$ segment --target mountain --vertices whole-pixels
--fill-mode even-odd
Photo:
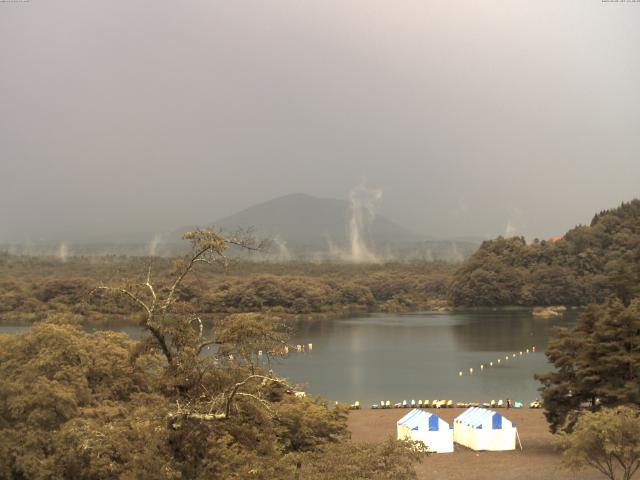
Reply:
[[[340,261],[371,262],[400,260],[461,262],[476,250],[481,241],[473,239],[439,239],[418,234],[381,215],[372,215],[363,207],[354,211],[351,203],[345,200],[320,198],[300,193],[275,198],[248,208],[213,222],[202,222],[198,226],[219,229],[226,233],[253,228],[255,238],[272,240],[274,244],[265,258],[280,261],[292,259],[311,261],[335,260]],[[180,239],[184,232],[196,228],[192,224],[173,231],[158,234],[129,232],[85,238],[69,238],[65,241],[43,241],[36,244],[4,246],[10,250],[19,253],[57,255],[61,251],[84,255],[97,254],[119,254],[168,256],[179,254],[188,246]],[[353,227],[355,219],[360,219],[355,232]]]
[[[437,239],[418,234],[381,215],[376,215],[368,221],[355,222],[358,226],[356,235],[352,227],[357,216],[368,217],[365,207],[355,211],[350,202],[345,200],[318,198],[307,194],[297,193],[283,196],[255,205],[219,220],[201,225],[218,229],[228,233],[241,229],[253,228],[255,237],[273,240],[274,246],[266,257],[278,261],[293,259],[308,261],[334,260],[351,262],[406,261],[434,261],[461,262],[476,250],[480,242],[468,239]],[[165,244],[175,243],[182,233],[194,227],[180,228],[164,240]]]
[[[350,204],[345,200],[317,198],[307,194],[297,193],[279,197],[253,206],[212,223],[216,227],[230,232],[240,228],[254,227],[257,236],[284,240],[288,245],[298,247],[326,247],[329,242],[345,246],[350,240],[349,223],[352,215]],[[380,215],[376,215],[369,225],[364,225],[361,233],[367,243],[377,246],[420,241],[422,237],[406,228]]]

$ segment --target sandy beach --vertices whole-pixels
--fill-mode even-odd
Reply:
[[[603,476],[594,470],[585,470],[578,472],[570,472],[562,467],[559,454],[555,451],[551,443],[552,438],[542,411],[525,409],[500,409],[501,413],[516,424],[522,442],[523,450],[500,452],[476,452],[455,443],[455,453],[443,454],[433,454],[425,458],[417,468],[418,478],[433,480],[512,480],[600,480]],[[380,441],[391,435],[396,436],[396,422],[409,410],[405,409],[377,410],[366,409],[351,412],[349,416],[349,425],[353,442],[372,441]],[[450,423],[465,409],[451,408],[452,409],[428,410],[436,413],[444,420]]]

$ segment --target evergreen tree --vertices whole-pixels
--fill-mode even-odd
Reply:
[[[553,432],[560,428],[571,431],[581,407],[587,407],[594,411],[603,406],[613,406],[629,404],[640,404],[640,298],[633,299],[627,307],[619,298],[612,297],[602,305],[590,305],[579,318],[575,328],[558,328],[545,353],[557,370],[536,377],[543,383],[542,391],[545,407],[545,414]]]
[[[597,214],[589,226],[577,226],[566,233],[562,238],[528,244],[523,237],[501,238],[484,242],[476,252],[464,262],[454,275],[449,290],[449,298],[455,305],[476,306],[517,305],[585,305],[589,303],[604,301],[607,295],[615,294],[628,306],[632,298],[640,294],[640,200],[636,199],[614,209]]]

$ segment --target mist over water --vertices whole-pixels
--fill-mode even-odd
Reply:
[[[69,250],[68,246],[66,242],[62,242],[59,247],[56,253],[56,257],[62,261],[65,262],[69,256]]]
[[[372,263],[376,263],[380,262],[380,258],[370,249],[365,239],[365,234],[367,226],[371,225],[375,217],[375,206],[382,198],[382,190],[367,188],[363,183],[352,189],[349,195],[350,208],[349,232],[351,252],[351,261],[360,263],[365,262]]]
[[[281,262],[287,262],[292,260],[293,256],[288,246],[286,241],[277,234],[273,239],[273,243],[275,247],[275,251],[271,257],[275,260]]]
[[[455,243],[451,243],[451,249],[449,255],[444,257],[445,260],[454,263],[460,263],[464,260],[464,256]]]
[[[226,226],[227,219],[205,225],[224,234],[237,228],[250,230],[257,240],[267,240],[271,246],[260,252],[248,252],[233,248],[226,252],[230,256],[251,261],[284,263],[292,261],[369,264],[392,262],[424,262],[443,261],[449,263],[460,263],[476,249],[479,242],[461,239],[438,239],[417,234],[379,214],[384,190],[368,185],[363,181],[351,188],[346,200],[320,199],[304,194],[279,197],[268,202],[276,203],[277,207],[264,208],[262,203],[247,208],[253,213]],[[181,240],[181,234],[194,227],[186,226],[170,231],[161,231],[121,240],[110,238],[101,239],[101,243],[48,242],[44,240],[19,244],[0,245],[0,250],[17,255],[51,256],[65,262],[70,255],[86,256],[125,255],[151,257],[167,257],[185,254],[190,245]],[[317,217],[319,226],[314,225]]]
[[[346,229],[348,244],[346,248],[339,247],[330,237],[326,236],[328,260],[355,263],[379,263],[392,260],[394,256],[388,249],[383,253],[375,251],[369,240],[369,228],[373,223],[376,217],[376,208],[382,197],[382,190],[368,187],[363,181],[350,191],[348,197],[349,202],[345,216],[347,220]]]
[[[504,234],[507,239],[516,235],[518,231],[517,227],[515,226],[510,222],[508,222],[505,228],[505,230]]]
[[[162,234],[155,234],[151,241],[149,242],[148,249],[148,256],[158,256],[158,249],[163,237]]]

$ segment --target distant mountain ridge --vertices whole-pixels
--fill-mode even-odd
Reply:
[[[257,235],[283,240],[292,245],[303,246],[326,246],[330,241],[342,245],[349,242],[350,203],[345,200],[318,198],[304,193],[296,193],[275,198],[248,208],[212,223],[212,226],[228,231],[233,231],[239,228],[254,228]],[[363,226],[363,234],[365,240],[377,245],[388,243],[402,243],[420,241],[423,237],[381,215],[376,215],[370,225]]]
[[[215,228],[226,234],[242,229],[252,228],[255,238],[272,240],[273,246],[263,255],[255,255],[251,258],[279,261],[295,260],[306,261],[319,261],[374,262],[403,260],[459,262],[473,253],[481,242],[473,239],[440,239],[420,234],[381,215],[373,215],[369,221],[354,222],[358,225],[357,236],[352,233],[352,217],[354,210],[350,201],[337,199],[321,198],[302,193],[295,193],[278,197],[249,207],[218,220],[189,225],[167,232],[149,233],[130,232],[116,235],[101,235],[95,238],[71,238],[67,241],[42,242],[34,245],[10,245],[5,248],[15,252],[40,255],[76,254],[118,254],[170,256],[180,254],[188,247],[181,239],[183,233],[198,227]],[[361,207],[358,211],[362,217],[368,217],[367,208]]]

